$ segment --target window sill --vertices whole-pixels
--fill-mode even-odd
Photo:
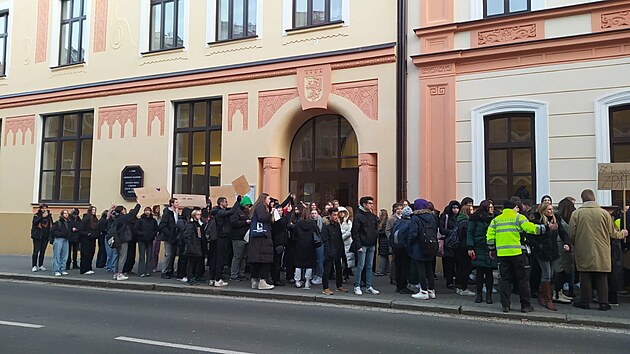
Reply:
[[[229,44],[237,42],[244,42],[253,41],[258,39],[258,35],[253,35],[251,36],[243,37],[228,39],[223,40],[219,40],[212,42],[208,42],[207,45],[211,47],[214,46],[219,46],[225,44]]]
[[[183,52],[185,48],[186,47],[178,47],[174,48],[171,48],[156,50],[145,52],[140,53],[142,57],[149,57],[164,54],[170,53]]]
[[[54,67],[50,67],[50,70],[53,71],[57,71],[74,68],[79,67],[84,67],[87,65],[86,62],[82,61],[77,63],[67,64],[59,65]]]
[[[32,206],[38,206],[42,204],[46,204],[50,207],[69,207],[67,208],[76,207],[86,207],[92,205],[88,202],[75,202],[77,203],[69,202],[54,202],[42,201],[44,202],[35,203],[31,203]]]
[[[510,12],[505,13],[490,15],[484,15],[483,19],[491,19],[503,17],[507,17],[521,14],[531,12],[531,10],[524,10],[520,11]]]
[[[329,23],[308,26],[288,29],[284,31],[289,35],[305,33],[322,30],[338,28],[343,27],[345,21],[341,20],[337,20],[339,21],[327,22]]]

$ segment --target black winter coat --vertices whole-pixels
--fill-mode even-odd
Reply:
[[[288,213],[282,217],[277,221],[272,224],[271,231],[274,248],[280,246],[285,246],[289,243],[289,238],[287,226],[291,217],[292,213]]]
[[[69,240],[72,236],[72,227],[70,221],[65,219],[61,215],[58,221],[54,223],[51,232],[53,238],[60,238]]]
[[[354,218],[351,231],[353,242],[353,248],[357,250],[364,246],[375,246],[378,238],[378,226],[379,220],[377,216],[367,211],[358,208]]]
[[[387,238],[385,227],[386,229],[386,225],[384,222],[382,226],[379,230],[378,237],[378,254],[381,256],[387,256],[390,254],[389,241],[388,236]]]
[[[216,205],[210,212],[212,218],[216,220],[218,235],[218,237],[225,238],[230,237],[232,228],[230,220],[231,216],[237,211],[235,210],[239,208],[238,201],[232,208],[224,209]]]
[[[532,250],[532,257],[545,261],[552,261],[558,259],[560,256],[557,241],[558,235],[561,239],[564,245],[569,245],[570,243],[567,232],[562,225],[562,223],[558,222],[558,230],[553,231],[547,227],[545,233],[540,235],[527,235],[527,238]],[[536,224],[543,224],[540,213],[532,213],[532,222]],[[556,220],[560,221],[560,216],[556,215]]]
[[[94,223],[90,222],[90,217],[87,213],[83,215],[81,231],[80,232],[80,239],[94,240],[100,238],[100,222],[96,215],[92,216]]]
[[[177,226],[173,210],[172,212],[167,206],[163,211],[160,223],[159,224],[160,240],[167,242],[171,244],[175,244],[177,239]]]
[[[273,263],[274,249],[270,230],[272,217],[267,206],[263,204],[259,204],[255,206],[252,219],[255,219],[264,226],[261,227],[265,230],[264,236],[252,237],[251,232],[250,233],[250,240],[248,248],[248,262],[253,263],[265,263],[269,264]],[[256,225],[250,225],[251,229],[256,227]],[[251,224],[255,224],[253,220]]]
[[[433,228],[437,228],[434,214],[428,209],[422,209],[424,210],[415,211],[411,218],[411,222],[409,226],[409,233],[410,231],[407,250],[408,254],[412,260],[426,262],[434,261],[436,257],[430,256],[426,256],[423,252],[424,243],[421,238],[423,234],[423,225],[420,219],[428,225],[432,225]]]
[[[139,220],[137,220],[134,226],[134,232],[138,241],[145,242],[152,242],[157,235],[158,229],[158,224],[156,220],[151,216],[146,216],[144,213]]]
[[[196,221],[192,221],[187,223],[182,234],[182,238],[184,246],[184,250],[183,254],[186,256],[199,257],[203,256],[203,243],[202,238],[204,237],[203,226]]]
[[[133,224],[139,211],[142,205],[136,204],[136,206],[126,214],[121,214],[116,217],[117,222],[116,224],[118,233],[121,243],[129,242],[133,241],[133,234],[132,232],[133,228]]]
[[[319,233],[316,220],[298,220],[292,228],[292,237],[295,242],[294,253],[294,263],[296,268],[315,268],[317,261],[315,244],[314,246],[313,233]]]
[[[244,240],[244,237],[251,225],[246,221],[249,220],[249,216],[242,207],[239,206],[235,208],[234,213],[230,217],[231,228],[230,239],[240,241]]]
[[[48,215],[45,219],[40,210],[33,216],[31,232],[31,238],[35,240],[41,240],[39,239],[47,240],[50,238],[50,234],[53,222],[50,213]]]
[[[330,223],[323,225],[321,236],[323,247],[324,245],[324,253],[327,260],[336,260],[341,259],[342,255],[345,255],[345,249],[343,241],[342,236],[341,228],[339,223],[330,222]]]

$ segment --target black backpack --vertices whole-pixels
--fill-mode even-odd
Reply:
[[[421,245],[421,251],[424,256],[431,257],[436,257],[438,254],[439,247],[437,235],[436,225],[433,224],[424,220],[420,217],[418,217],[419,221],[422,226],[422,230],[418,237]]]
[[[118,233],[116,220],[112,220],[107,228],[106,236],[105,236],[107,244],[108,244],[110,248],[116,248],[121,245],[120,244],[120,239]]]
[[[404,219],[404,218],[396,221],[392,229],[392,233],[390,237],[390,246],[395,250],[402,250],[406,248],[409,240],[410,231],[409,226],[412,219]]]
[[[208,240],[212,241],[216,241],[219,237],[217,221],[216,222],[216,217],[212,217],[210,221],[208,223],[206,227],[206,233]]]
[[[459,230],[459,224],[461,221],[456,224],[456,226],[452,229],[451,229],[447,236],[445,238],[444,242],[444,246],[449,249],[456,249],[460,247]]]

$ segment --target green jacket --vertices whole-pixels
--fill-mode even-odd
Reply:
[[[512,209],[504,209],[502,213],[492,220],[488,228],[486,235],[487,243],[491,251],[496,249],[498,257],[503,257],[516,256],[522,254],[524,247],[521,242],[521,232],[537,235],[547,232],[545,225],[537,225],[527,220],[525,216],[517,213]]]

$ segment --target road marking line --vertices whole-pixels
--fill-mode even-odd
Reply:
[[[41,325],[32,324],[16,322],[4,321],[0,321],[0,325],[4,325],[17,327],[32,328],[37,329],[42,328],[45,326]]]
[[[212,348],[180,344],[149,340],[129,337],[121,336],[114,338],[116,340],[124,341],[143,344],[159,346],[181,349],[220,354],[251,354],[253,353],[242,352],[227,350]]]

